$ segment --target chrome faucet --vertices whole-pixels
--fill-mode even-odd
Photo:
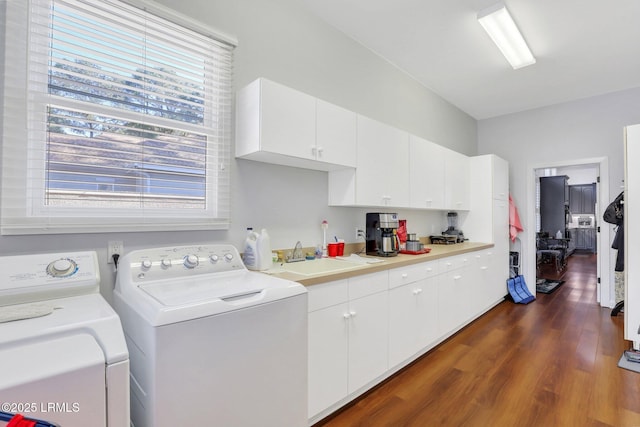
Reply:
[[[302,249],[301,243],[302,242],[298,241],[295,246],[293,250],[293,252],[286,260],[286,262],[293,262],[304,261],[305,259]]]

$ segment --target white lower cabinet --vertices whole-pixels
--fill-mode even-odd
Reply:
[[[470,272],[469,294],[471,299],[470,308],[471,314],[475,314],[484,311],[493,304],[497,281],[495,274],[494,257],[493,250],[479,251],[473,254]],[[500,286],[506,290],[506,281]],[[504,297],[505,291],[498,298]]]
[[[348,393],[355,392],[385,372],[388,368],[387,353],[388,343],[387,339],[388,333],[387,313],[388,307],[388,295],[386,291],[366,296],[349,302],[348,334],[349,344]]]
[[[328,307],[309,313],[308,323],[309,333],[308,379],[309,383],[309,419],[344,398],[348,393],[348,323],[342,316],[348,312],[348,303]]]
[[[414,266],[399,268],[390,271],[389,311],[389,367],[392,368],[401,364],[414,356],[423,349],[431,344],[438,337],[437,298],[437,262],[433,261]]]
[[[439,268],[441,273],[438,283],[438,318],[440,335],[446,335],[458,329],[467,320],[471,313],[472,295],[470,295],[471,287],[471,281],[469,273],[470,258],[467,254],[446,258],[439,261]]]
[[[332,282],[309,286],[309,419],[312,424],[339,408],[440,342],[489,309],[504,296],[506,284],[500,275],[494,248],[467,253]],[[501,257],[500,265],[508,263],[506,257]]]
[[[346,280],[316,285],[309,287],[309,419],[313,417],[365,386],[387,371],[388,335],[388,274],[386,271],[356,277]]]

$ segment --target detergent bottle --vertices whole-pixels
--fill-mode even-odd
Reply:
[[[257,238],[257,270],[263,271],[271,268],[272,264],[272,252],[269,235],[266,229],[263,228]]]
[[[254,232],[250,226],[247,230],[247,235],[244,243],[243,254],[243,261],[248,270],[258,270],[258,259],[259,257],[257,244],[258,240],[258,234]]]

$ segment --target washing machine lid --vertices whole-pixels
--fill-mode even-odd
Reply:
[[[275,282],[264,280],[255,273],[243,272],[239,273],[227,273],[196,277],[186,277],[182,279],[166,282],[159,282],[140,285],[141,290],[164,306],[183,306],[206,301],[220,300],[227,301],[240,299],[281,287],[288,288],[289,284],[285,282]]]
[[[117,298],[123,298],[127,304],[153,326],[159,326],[219,314],[268,303],[282,299],[306,294],[306,288],[298,283],[266,275],[258,272],[245,271],[239,272],[204,275],[176,280],[154,282],[138,285],[138,296],[133,298],[117,295]]]
[[[101,349],[105,363],[110,364],[128,360],[129,356],[120,319],[111,306],[98,294],[85,295],[51,300],[43,302],[21,304],[8,307],[0,307],[0,310],[14,309],[19,310],[28,310],[33,305],[48,305],[52,308],[50,314],[27,319],[0,323],[0,351],[22,345],[28,342],[46,341],[54,337],[80,335],[89,336]]]

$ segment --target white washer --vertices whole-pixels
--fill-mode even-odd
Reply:
[[[307,427],[307,291],[301,284],[246,270],[235,247],[223,244],[198,246],[158,248],[131,252],[120,259],[114,295],[115,306],[122,320],[131,355],[131,418],[135,427],[213,426],[228,427]]]
[[[65,427],[84,427],[88,426],[129,427],[129,357],[120,321],[115,312],[99,293],[100,276],[95,252],[76,252],[61,254],[43,254],[0,257],[0,365],[2,369],[0,376],[0,411],[14,413],[55,423]]]

